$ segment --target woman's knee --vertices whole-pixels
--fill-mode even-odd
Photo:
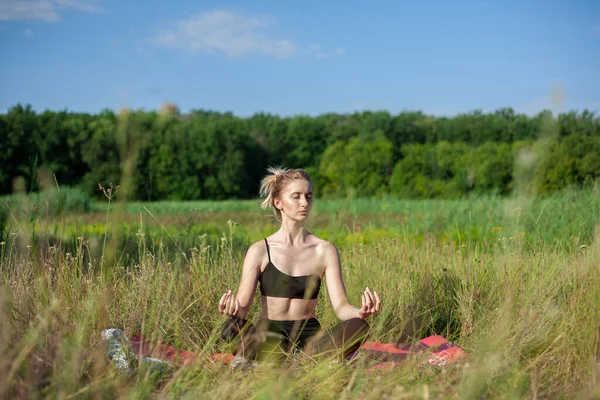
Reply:
[[[344,322],[346,322],[345,332],[346,331],[354,332],[357,333],[366,333],[369,331],[370,327],[369,323],[365,320],[361,318],[353,318]]]
[[[229,342],[235,339],[239,336],[243,329],[246,325],[248,321],[244,319],[236,318],[230,318],[226,320],[222,326],[221,333],[221,339],[225,341]]]

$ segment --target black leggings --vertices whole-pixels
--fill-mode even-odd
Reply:
[[[313,357],[331,355],[341,355],[345,357],[357,350],[366,341],[369,325],[364,319],[355,318],[341,322],[330,329],[322,329],[319,321],[315,318],[292,321],[279,321],[262,319],[252,325],[247,320],[236,318],[230,318],[223,324],[221,339],[230,342],[238,338],[240,339],[235,355],[241,355],[248,359],[262,360],[275,358],[301,350]]]

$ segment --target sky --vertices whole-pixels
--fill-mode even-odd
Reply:
[[[479,110],[490,112],[506,107],[532,115],[546,108],[557,112],[589,110],[600,112],[600,0],[506,0],[340,1],[271,1],[37,0],[0,0],[0,114],[19,104],[30,104],[38,113],[47,110],[98,113],[107,108],[157,109],[169,101],[185,112],[196,109],[232,112],[242,117],[265,112],[285,116],[384,110],[394,114],[408,110],[448,116]]]

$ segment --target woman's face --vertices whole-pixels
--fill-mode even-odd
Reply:
[[[311,210],[313,202],[313,189],[312,185],[309,181],[302,179],[295,179],[286,185],[279,197],[275,199],[275,206],[282,211],[281,212],[294,220],[305,220],[308,216]]]

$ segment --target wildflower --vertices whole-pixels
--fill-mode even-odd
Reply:
[[[502,229],[502,227],[500,226],[497,226],[493,227],[491,231],[492,233],[501,231]]]
[[[102,191],[107,199],[111,200],[113,196],[117,194],[118,190],[120,188],[120,184],[114,187],[112,183],[108,184],[111,186],[108,188],[106,188],[99,183],[98,186],[100,191]]]

